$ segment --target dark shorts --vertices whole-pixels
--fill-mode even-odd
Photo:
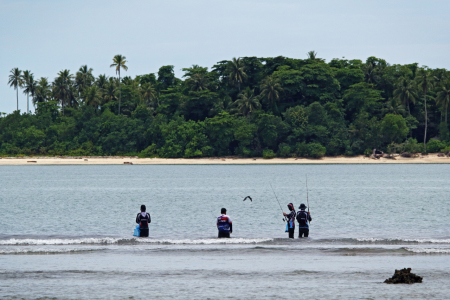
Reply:
[[[295,228],[290,228],[288,229],[289,237],[290,238],[294,238],[294,236]]]
[[[148,237],[149,235],[149,228],[140,228],[140,237]]]
[[[304,234],[304,237],[308,237],[309,233],[309,228],[299,228],[299,238],[302,238]]]
[[[218,238],[230,238],[230,232],[220,231],[218,233]]]

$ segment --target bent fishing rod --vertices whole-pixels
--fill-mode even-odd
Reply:
[[[308,190],[307,177],[307,173],[306,175],[306,184],[307,198],[308,211],[308,215],[310,212],[309,203]]]
[[[279,201],[273,188],[271,184],[270,182],[270,184],[271,188],[279,205],[280,209],[282,212],[283,214],[284,212]],[[283,221],[286,221],[286,217],[285,218],[284,216]]]

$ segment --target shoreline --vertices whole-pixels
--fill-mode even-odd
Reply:
[[[412,158],[407,158],[398,156],[394,158],[385,158],[375,159],[363,156],[347,157],[340,156],[338,157],[324,157],[319,159],[303,158],[275,158],[271,159],[255,158],[222,157],[196,158],[191,159],[183,158],[142,158],[125,156],[105,157],[100,157],[96,156],[92,157],[87,156],[77,157],[6,157],[0,158],[0,166],[5,165],[231,165],[238,164],[242,165],[263,164],[445,164],[450,163],[450,157],[438,157],[437,154],[429,154],[429,155]]]

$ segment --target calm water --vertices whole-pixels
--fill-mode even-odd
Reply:
[[[135,166],[0,166],[0,297],[33,299],[43,297],[66,299],[180,298],[272,298],[287,299],[304,290],[310,298],[347,298],[362,299],[385,298],[445,298],[450,292],[448,281],[450,273],[450,165],[331,165]],[[297,207],[306,201],[305,174],[308,174],[310,208],[313,219],[309,239],[287,240],[280,208],[270,187],[271,183],[285,211],[287,203],[292,202]],[[396,268],[411,267],[415,273],[424,277],[424,283],[410,286],[381,284]],[[141,204],[146,204],[152,218],[149,239],[133,238],[134,220]],[[233,221],[233,239],[216,239],[215,218],[220,214],[220,207],[226,207]],[[241,201],[250,194],[254,202]]]

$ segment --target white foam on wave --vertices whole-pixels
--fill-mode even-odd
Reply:
[[[70,253],[83,252],[100,250],[104,250],[106,249],[94,248],[81,248],[77,249],[71,248],[73,249],[67,248],[14,248],[10,249],[0,249],[0,255],[11,254],[41,254],[39,253],[51,254]]]
[[[7,240],[0,240],[0,245],[62,245],[85,244],[113,244],[118,243],[118,241],[123,239],[115,238],[91,238],[69,239],[13,239],[15,238]]]
[[[68,239],[18,239],[0,240],[0,244],[5,246],[10,245],[65,245],[88,244],[118,244],[119,242],[128,243],[133,243],[135,242],[153,244],[197,244],[201,245],[216,244],[253,244],[274,241],[270,238],[262,239],[246,239],[242,238],[220,239],[153,239],[131,238],[126,239],[122,238],[107,238],[90,238]]]
[[[232,238],[228,239],[182,239],[178,240],[174,239],[162,239],[158,240],[148,239],[137,239],[137,241],[142,243],[159,244],[178,244],[176,245],[185,244],[194,245],[198,244],[198,245],[221,244],[255,244],[273,241],[273,238],[256,239]]]
[[[450,254],[450,249],[429,248],[428,248],[404,248],[408,251],[416,253],[435,254],[433,253],[440,254]]]
[[[389,239],[383,238],[358,238],[357,241],[362,242],[384,242],[382,241],[391,242],[406,242],[427,243],[446,244],[450,244],[450,239],[413,239],[393,238],[387,238]]]

